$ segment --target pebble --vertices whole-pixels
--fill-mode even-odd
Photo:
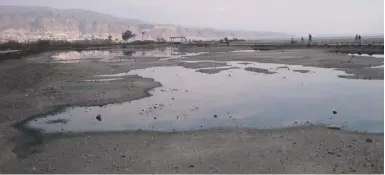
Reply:
[[[366,142],[370,143],[374,141],[373,140],[369,138],[368,139],[367,137]]]
[[[337,114],[337,111],[333,111],[333,114]]]
[[[189,168],[194,168],[196,166],[194,165],[189,165]]]
[[[96,116],[96,119],[99,121],[103,120],[101,119],[101,115],[100,114]]]
[[[214,118],[217,118],[217,115],[214,115]]]

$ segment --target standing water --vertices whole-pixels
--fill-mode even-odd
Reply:
[[[159,131],[183,131],[223,127],[274,128],[305,124],[336,124],[345,126],[345,129],[354,131],[383,132],[383,102],[383,80],[355,80],[338,78],[337,76],[345,73],[336,70],[298,66],[287,66],[275,64],[228,62],[227,69],[215,74],[207,74],[181,67],[156,67],[136,70],[121,74],[111,75],[95,75],[108,79],[121,77],[127,75],[136,75],[153,78],[163,85],[150,91],[152,96],[129,102],[104,106],[82,107],[70,107],[63,112],[51,115],[41,116],[26,123],[26,127],[40,129],[45,133],[66,132],[109,131],[140,130]],[[244,69],[257,70],[252,68],[266,69],[270,74],[248,71]],[[100,122],[95,116],[101,116]]]

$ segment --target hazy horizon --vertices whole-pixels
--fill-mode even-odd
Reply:
[[[107,14],[118,17],[138,19],[149,23],[181,25],[188,27],[196,27],[235,30],[281,32],[294,35],[306,35],[310,32],[315,36],[347,36],[354,35],[358,33],[362,35],[384,35],[384,1],[382,0],[312,0],[271,0],[267,1],[259,0],[244,0],[240,1],[232,0],[211,0],[206,2],[202,0],[189,1],[185,0],[159,0],[155,1],[149,0],[111,0],[107,1],[103,0],[82,0],[78,1],[74,0],[59,1],[45,0],[1,0],[0,5],[8,5],[41,6],[62,9],[83,9]]]

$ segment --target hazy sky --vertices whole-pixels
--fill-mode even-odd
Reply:
[[[316,35],[349,35],[359,33],[363,35],[370,34],[384,34],[384,0],[0,0],[0,5],[22,5],[45,6],[57,8],[77,8],[96,11],[121,17],[131,18],[135,18],[150,22],[156,23],[177,24],[186,26],[207,27],[222,29],[235,29],[284,32],[297,35],[303,35],[310,32]]]

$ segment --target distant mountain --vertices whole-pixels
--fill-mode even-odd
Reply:
[[[106,38],[110,35],[115,39],[121,39],[121,33],[129,28],[132,31],[137,35],[136,39],[142,39],[142,32],[144,32],[143,38],[147,40],[154,40],[162,38],[167,40],[173,36],[184,36],[188,39],[197,40],[208,40],[224,38],[225,37],[245,39],[287,38],[291,36],[284,33],[268,32],[219,30],[208,28],[200,28],[184,27],[173,25],[152,24],[136,19],[120,18],[109,15],[96,12],[78,9],[73,9],[67,10],[44,7],[18,6],[0,6],[0,40],[4,41],[11,40],[25,41],[41,39],[52,39],[75,40],[81,39]]]

